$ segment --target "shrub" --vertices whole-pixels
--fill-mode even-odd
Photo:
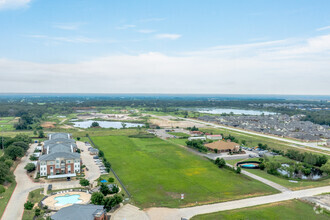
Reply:
[[[264,163],[260,163],[259,166],[260,169],[263,170],[265,169],[265,164]]]
[[[36,208],[35,211],[35,216],[38,216],[36,217],[40,216],[41,212],[42,211],[38,208]]]
[[[114,182],[114,178],[113,177],[109,177],[108,181],[109,183],[113,183]]]
[[[29,163],[23,168],[27,170],[28,173],[29,171],[29,173],[35,170],[36,167],[35,166],[33,163]]]
[[[35,156],[33,155],[32,155],[28,158],[32,161],[35,161],[39,159]]]
[[[101,150],[99,150],[98,156],[100,157],[104,157],[104,152]]]
[[[83,186],[88,186],[90,183],[88,180],[83,178],[83,179],[80,180],[80,185]]]
[[[236,173],[240,174],[241,172],[241,167],[237,167],[236,169]]]
[[[77,137],[78,142],[81,138],[79,137]]]
[[[97,205],[102,205],[104,201],[104,197],[102,193],[98,192],[94,192],[91,197],[91,203]]]
[[[222,158],[221,159],[217,158],[215,162],[215,163],[219,168],[223,168],[226,164],[225,160]]]
[[[105,184],[101,184],[100,188],[100,192],[105,196],[106,196],[111,193],[111,192],[107,185]]]
[[[4,186],[0,185],[0,194],[5,192],[5,190]]]
[[[24,204],[24,208],[27,210],[32,210],[32,209],[34,205],[32,202],[28,201]]]

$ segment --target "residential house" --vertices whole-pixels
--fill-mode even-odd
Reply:
[[[240,148],[240,145],[234,142],[227,141],[223,141],[219,140],[221,141],[217,141],[203,145],[210,150],[219,152],[238,152]]]

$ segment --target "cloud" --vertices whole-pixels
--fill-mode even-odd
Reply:
[[[154,31],[156,30],[146,29],[141,29],[137,31],[140,33],[147,34],[152,33],[156,32]]]
[[[330,35],[321,35],[305,39],[288,39],[236,45],[222,45],[197,51],[168,55],[157,52],[144,53],[133,55],[113,55],[72,63],[47,63],[29,62],[16,60],[0,59],[0,92],[31,92],[92,93],[198,93],[237,94],[289,94],[330,95],[330,67],[329,63],[330,55]],[[35,35],[36,39],[48,37],[43,35]]]
[[[94,43],[98,42],[98,40],[81,36],[67,37],[55,37],[44,35],[27,35],[27,37],[32,38],[45,39],[45,40],[61,42],[74,43]]]
[[[28,4],[33,0],[0,0],[0,10],[11,9],[15,9],[28,6]]]
[[[116,29],[123,30],[133,28],[137,26],[135,25],[129,24],[125,24],[127,25],[117,26]]]
[[[177,34],[158,34],[154,36],[158,39],[164,39],[175,40],[181,38],[181,35]]]
[[[79,27],[83,24],[79,23],[57,23],[52,26],[55,28],[65,30],[75,30],[79,29]]]
[[[323,27],[316,29],[317,31],[321,31],[330,29],[330,26],[326,26],[324,27]]]

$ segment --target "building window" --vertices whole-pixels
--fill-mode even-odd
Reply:
[[[56,163],[59,163],[59,160],[56,160]]]

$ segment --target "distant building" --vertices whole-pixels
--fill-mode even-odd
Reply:
[[[74,204],[74,205],[63,208],[58,211],[53,215],[51,217],[52,220],[104,220],[109,220],[108,216],[106,215],[106,211],[103,207],[102,205],[95,205],[89,204],[85,205],[79,204]]]
[[[206,138],[204,137],[189,137],[188,139],[189,141],[196,140],[206,140]]]
[[[207,135],[206,138],[212,140],[222,140],[222,135]]]
[[[214,151],[217,150],[217,152],[238,152],[240,148],[240,145],[234,142],[218,141],[210,143],[203,145],[210,150]]]
[[[190,134],[194,136],[197,136],[204,135],[204,133],[200,131],[190,131]]]

